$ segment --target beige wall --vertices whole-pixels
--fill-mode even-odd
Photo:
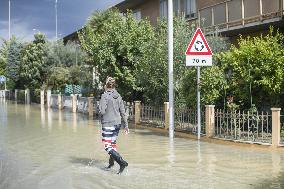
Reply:
[[[148,18],[151,23],[155,25],[158,17],[159,17],[160,13],[159,11],[160,7],[160,1],[158,0],[146,0],[142,2],[144,3],[137,4],[139,5],[127,7],[127,9],[129,9],[133,11],[136,10],[140,10],[142,18]],[[125,8],[119,11],[126,12]]]
[[[135,8],[142,11],[141,12],[142,18],[146,18],[147,17],[150,21],[152,24],[156,24],[157,18],[158,18],[160,14],[159,12],[160,10],[159,11],[160,4],[159,0],[150,0],[146,1],[146,2],[142,4]]]

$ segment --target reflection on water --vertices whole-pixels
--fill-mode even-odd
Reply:
[[[29,121],[30,119],[30,105],[29,104],[24,106],[25,111],[25,115],[26,121]]]
[[[45,121],[46,123],[45,116],[45,112],[46,114],[44,105],[41,105],[40,109],[41,107],[41,127],[44,128],[45,128]]]
[[[175,160],[174,147],[174,139],[170,138],[169,139],[169,148],[168,153],[169,151],[168,156],[168,160],[170,164],[169,163],[170,167],[174,162]]]
[[[76,133],[77,131],[77,114],[76,113],[72,113],[72,120],[73,120],[72,124],[73,128],[73,132]]]
[[[62,124],[63,119],[62,116],[62,111],[58,111],[58,123],[60,130],[62,127],[63,122]]]
[[[85,116],[65,111],[49,110],[39,106],[26,106],[19,104],[12,104],[0,99],[0,189],[34,189],[113,188],[142,188],[216,188],[240,188],[244,189],[251,188],[284,188],[284,167],[283,163],[284,153],[275,152],[206,143],[178,138],[171,140],[164,136],[155,134],[148,130],[131,130],[130,135],[125,135],[121,131],[118,141],[118,150],[130,164],[124,175],[116,176],[117,165],[110,171],[104,171],[108,157],[103,148],[101,141],[100,126],[98,122],[89,119]]]
[[[52,109],[48,108],[47,111],[48,126],[48,130],[51,131],[52,129],[52,113],[53,113]]]

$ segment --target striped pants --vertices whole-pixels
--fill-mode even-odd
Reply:
[[[115,126],[106,127],[102,127],[102,142],[104,143],[104,147],[107,152],[111,152],[109,151],[113,150],[117,151],[116,146],[117,148],[116,141],[117,137],[119,133],[120,127],[122,125],[113,125]]]

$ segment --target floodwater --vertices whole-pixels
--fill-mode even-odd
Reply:
[[[255,149],[193,141],[187,139],[175,138],[173,142],[164,136],[155,134],[148,130],[137,130],[131,129],[130,135],[125,135],[121,132],[118,141],[118,150],[130,164],[127,170],[121,175],[116,175],[117,165],[111,171],[105,171],[104,168],[107,164],[107,155],[101,142],[99,123],[79,114],[74,114],[66,111],[46,110],[39,106],[15,104],[10,102],[5,102],[0,99],[0,189],[97,189],[101,188],[108,189],[119,189],[124,188],[137,189],[170,188],[179,189],[186,188],[215,189],[284,188],[284,153]]]

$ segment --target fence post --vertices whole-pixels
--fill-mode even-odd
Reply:
[[[44,90],[41,90],[40,93],[40,99],[41,105],[44,105]]]
[[[164,125],[165,123],[164,128],[166,131],[169,127],[169,102],[164,102],[164,110],[165,122]]]
[[[62,108],[62,98],[61,94],[58,94],[58,110],[61,110]]]
[[[51,90],[47,90],[47,107],[50,108],[51,106],[51,101],[50,103],[51,99]]]
[[[94,98],[92,97],[88,97],[88,109],[89,117],[92,118],[94,113],[94,112],[93,109],[94,111],[93,105],[94,107],[93,102]]]
[[[280,138],[280,112],[281,108],[271,108],[272,114],[272,147],[276,147],[279,146]]]
[[[205,121],[206,137],[214,137],[215,135],[215,108],[214,110],[215,106],[216,105],[206,105],[205,108],[206,106],[205,115]]]
[[[18,89],[15,89],[15,101],[17,101],[17,99]]]
[[[26,104],[30,104],[30,91],[31,90],[27,89],[25,91],[25,102]]]
[[[140,120],[141,110],[141,101],[136,101],[134,102],[135,104],[135,124],[140,124]]]
[[[77,109],[77,96],[74,94],[73,93],[72,100],[72,112],[75,113],[76,113]]]

